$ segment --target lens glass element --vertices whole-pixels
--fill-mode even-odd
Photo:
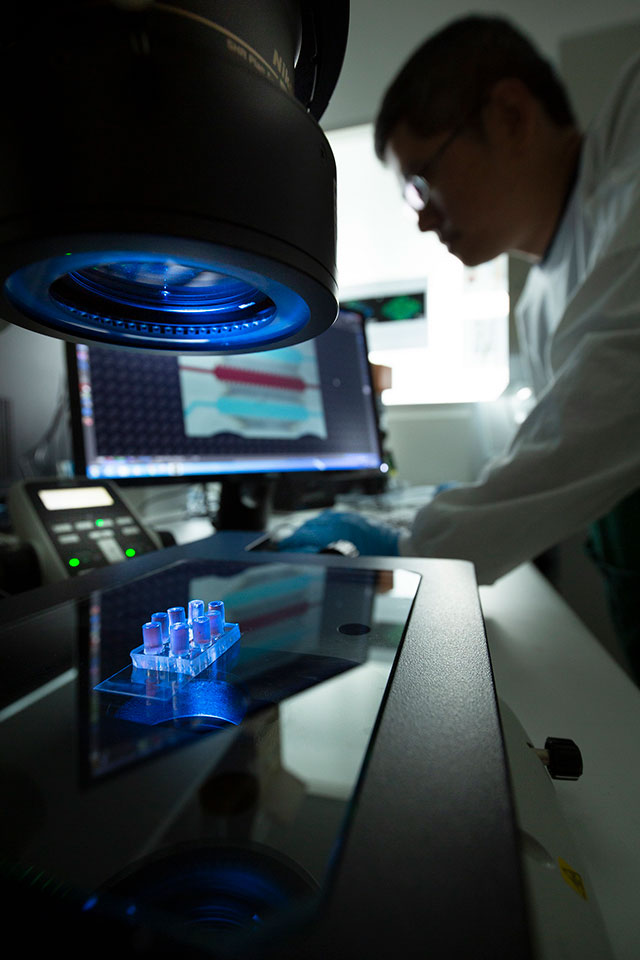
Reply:
[[[275,310],[274,304],[259,290],[232,276],[173,261],[138,261],[132,260],[98,265],[67,274],[65,287],[70,290],[75,287],[78,299],[83,300],[83,294],[113,302],[114,307],[128,307],[194,314],[209,314],[223,322],[231,315],[248,317],[269,308]]]

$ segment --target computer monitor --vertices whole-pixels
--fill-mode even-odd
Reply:
[[[123,484],[177,481],[187,482],[223,480],[221,506],[216,523],[219,528],[262,526],[265,516],[251,519],[239,515],[239,481],[258,483],[291,473],[381,475],[386,469],[381,450],[375,394],[372,387],[362,316],[354,311],[342,310],[333,326],[318,338],[292,347],[251,354],[196,357],[141,352],[96,345],[74,344],[67,347],[75,475],[110,479]],[[255,499],[264,505],[267,498],[264,489]]]

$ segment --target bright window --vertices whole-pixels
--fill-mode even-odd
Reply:
[[[367,329],[371,361],[392,367],[393,387],[382,395],[385,404],[468,402],[495,399],[507,388],[509,373],[508,336],[509,295],[506,255],[477,268],[466,268],[431,234],[421,234],[416,227],[415,214],[403,203],[395,175],[379,162],[373,150],[373,129],[371,124],[327,132],[337,164],[338,266],[341,301],[426,291],[426,317],[406,321],[368,322]]]

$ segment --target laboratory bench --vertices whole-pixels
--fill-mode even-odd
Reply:
[[[587,864],[591,881],[606,924],[616,960],[635,960],[639,956],[640,924],[637,908],[637,893],[640,889],[640,689],[531,563],[526,564],[479,591],[498,696],[512,708],[534,743],[541,743],[551,731],[575,740],[583,755],[584,771],[577,783],[554,781],[559,804]]]
[[[405,957],[451,948],[456,957],[636,959],[639,934],[635,908],[640,879],[638,791],[640,692],[533,566],[525,564],[490,587],[476,588],[471,565],[458,561],[296,555],[247,549],[256,535],[226,533],[197,539],[204,526],[177,531],[187,542],[11,598],[0,605],[4,649],[3,698],[0,713],[14,803],[36,802],[35,814],[57,821],[51,836],[29,836],[29,856],[95,894],[104,909],[105,889],[117,893],[114,922],[131,924],[141,881],[164,876],[163,849],[188,850],[168,863],[193,876],[189,850],[230,844],[255,860],[224,864],[246,878],[267,849],[271,883],[278,896],[312,888],[325,905],[310,938],[300,917],[301,939],[276,941],[279,957],[354,956],[388,957],[404,930],[416,938]],[[127,663],[130,625],[146,606],[176,602],[201,589],[229,595],[228,615],[238,621],[244,637],[210,684],[165,688],[159,683],[133,691],[134,671]],[[551,736],[577,745],[583,769],[578,779],[551,779],[538,756]],[[204,721],[213,688],[224,698],[225,721],[218,729]],[[214,785],[226,777],[244,814],[231,817]],[[30,791],[35,780],[52,791],[43,811]],[[241,955],[267,957],[270,951],[259,937]],[[91,862],[74,839],[84,831]],[[83,921],[95,910],[91,895],[84,901]],[[38,655],[44,672],[34,680]]]

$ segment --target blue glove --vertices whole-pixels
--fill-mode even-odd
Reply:
[[[353,543],[360,555],[398,556],[399,532],[389,527],[376,524],[355,513],[334,511],[325,511],[303,524],[291,535],[278,543],[278,550],[301,552],[318,552],[332,543],[342,540]]]
[[[436,496],[440,493],[446,490],[456,487],[459,483],[455,482],[449,482],[441,483],[435,487],[434,496]]]

